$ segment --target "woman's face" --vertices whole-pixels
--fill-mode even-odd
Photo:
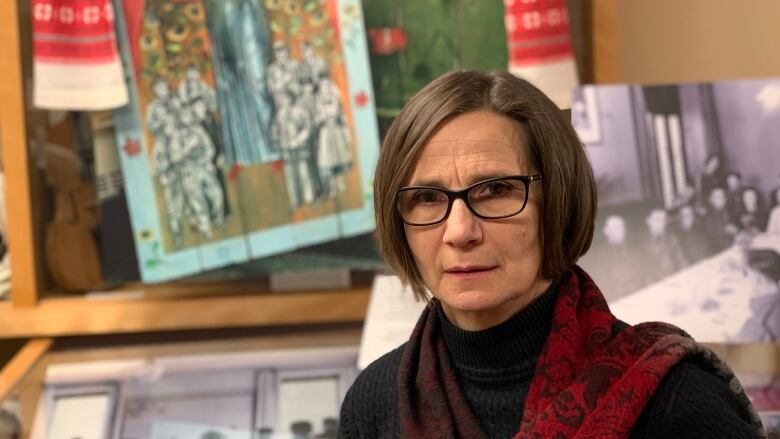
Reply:
[[[620,215],[609,215],[606,220],[603,228],[603,232],[608,242],[613,245],[622,245],[625,241],[626,232],[625,221]]]
[[[746,208],[750,211],[756,210],[758,203],[758,197],[756,192],[752,190],[745,190],[742,195],[743,202]]]
[[[448,218],[438,224],[422,227],[405,225],[405,234],[419,270],[426,285],[440,302],[449,320],[463,329],[474,330],[489,328],[505,321],[529,303],[549,286],[549,282],[541,278],[540,212],[541,194],[539,183],[531,183],[527,203],[523,211],[512,217],[496,220],[484,220],[475,216],[461,199],[454,201]],[[522,126],[508,118],[488,111],[478,111],[457,116],[441,126],[428,141],[418,157],[408,185],[426,185],[452,189],[462,189],[474,183],[495,177],[536,174],[538,170],[532,168],[525,153],[527,146]]]
[[[688,206],[683,206],[680,210],[679,214],[680,216],[680,222],[684,230],[692,230],[695,220],[695,213],[692,207]]]

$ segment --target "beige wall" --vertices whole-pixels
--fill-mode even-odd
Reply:
[[[614,72],[595,76],[607,82],[663,83],[780,76],[780,0],[593,0],[602,5],[594,10],[613,8],[615,42]]]

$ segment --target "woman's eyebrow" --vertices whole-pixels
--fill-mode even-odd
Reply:
[[[496,172],[485,172],[471,175],[468,179],[466,187],[485,180],[521,174],[518,172],[494,171]],[[435,177],[433,178],[426,178],[412,181],[408,186],[428,186],[440,188],[455,189],[464,189],[462,188],[449,188],[442,183],[440,178]]]

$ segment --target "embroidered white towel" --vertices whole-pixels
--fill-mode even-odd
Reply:
[[[513,74],[529,81],[551,98],[561,108],[571,107],[572,92],[578,85],[577,71],[571,43],[568,12],[565,0],[504,0],[505,8],[505,25],[508,39],[509,59],[508,70]]]
[[[33,32],[33,67],[34,83],[33,100],[35,107],[43,109],[81,110],[104,110],[120,107],[128,103],[128,92],[117,47],[114,25],[114,12],[111,0],[32,0]]]

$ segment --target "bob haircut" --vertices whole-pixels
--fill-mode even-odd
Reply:
[[[540,243],[542,255],[541,274],[544,279],[556,279],[575,263],[589,248],[592,241],[596,211],[596,187],[592,171],[583,147],[568,118],[548,97],[531,84],[506,72],[453,71],[437,78],[421,90],[406,104],[390,126],[382,145],[374,179],[376,237],[379,249],[387,262],[397,273],[404,284],[409,285],[418,299],[428,299],[428,293],[405,236],[404,226],[396,207],[396,192],[408,182],[416,162],[416,158],[436,129],[445,122],[464,113],[485,110],[508,117],[521,125],[525,135],[529,165],[534,166],[542,175]]]

